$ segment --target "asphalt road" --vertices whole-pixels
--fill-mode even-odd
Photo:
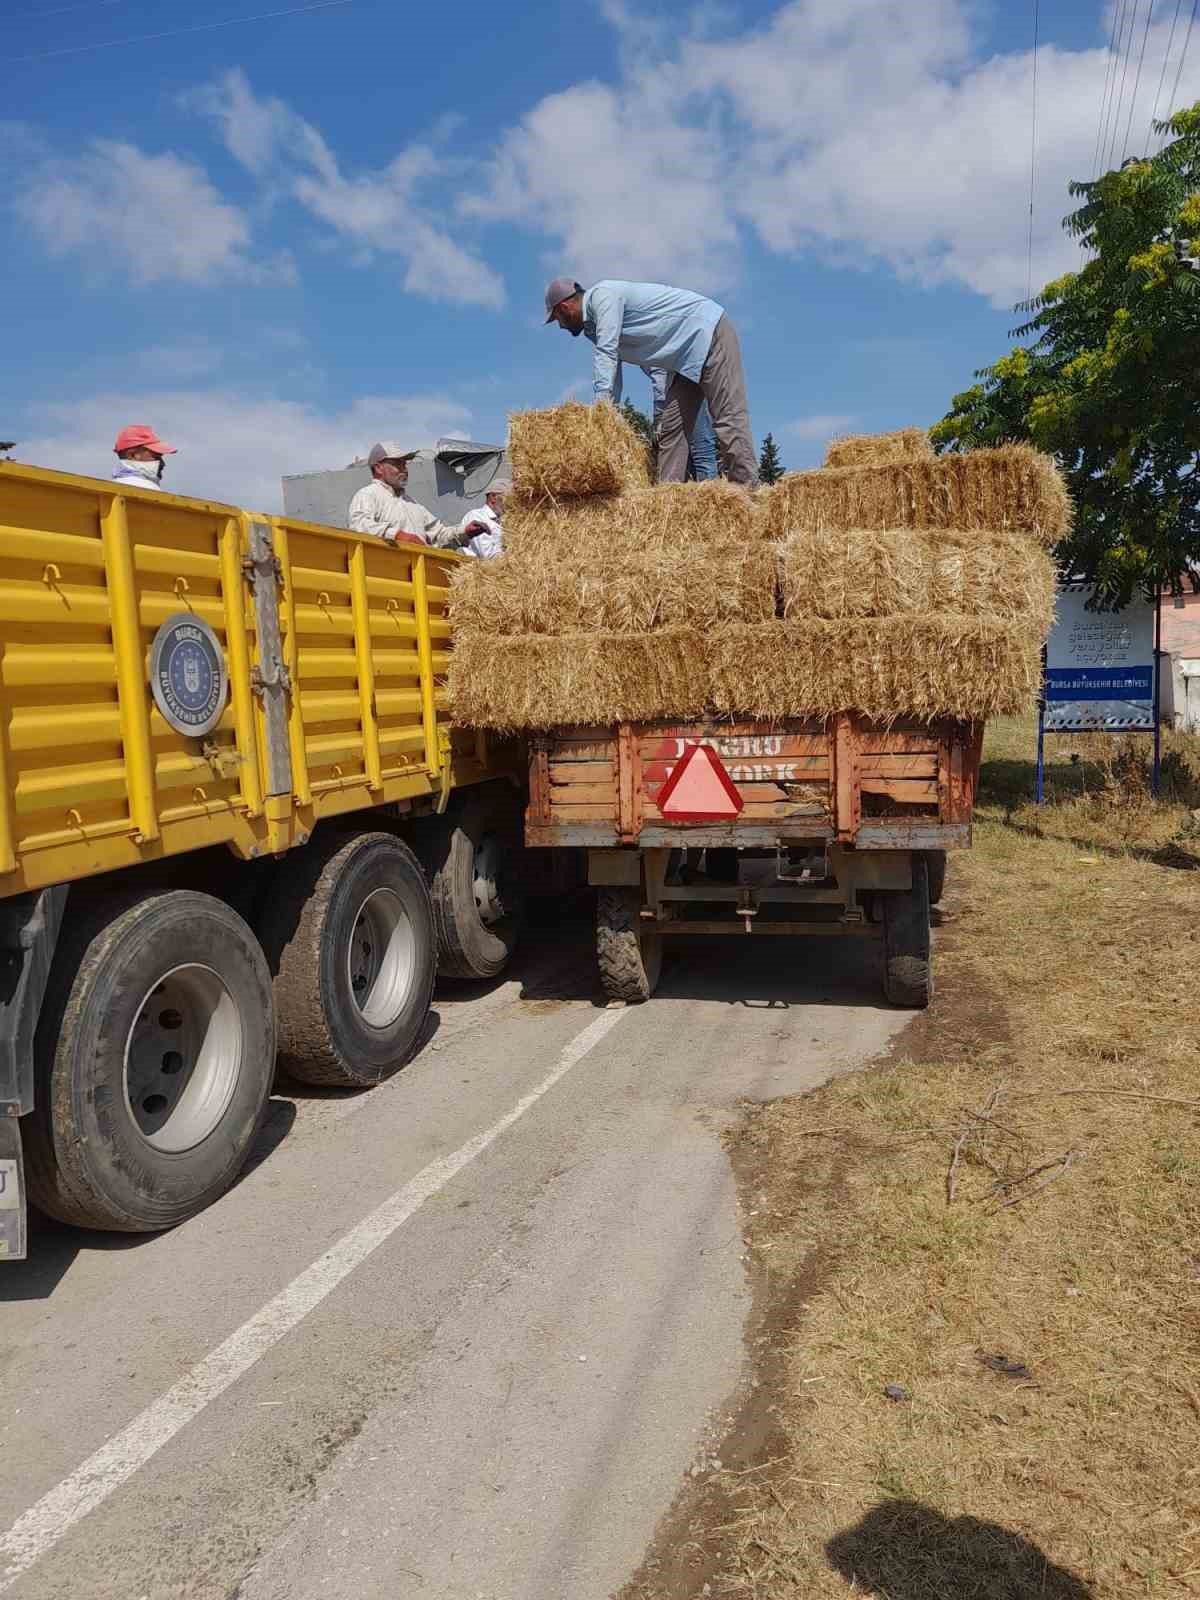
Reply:
[[[140,1240],[37,1226],[29,1262],[0,1268],[0,1595],[36,1600],[605,1600],[635,1569],[688,1466],[712,1436],[739,1384],[748,1300],[735,1190],[720,1138],[743,1101],[799,1092],[878,1053],[907,1019],[883,1006],[870,950],[849,941],[701,941],[674,957],[653,1003],[609,1010],[595,995],[584,925],[532,939],[507,982],[439,991],[428,1044],[402,1074],[366,1097],[277,1092],[254,1162],[235,1190],[210,1211],[169,1235]]]

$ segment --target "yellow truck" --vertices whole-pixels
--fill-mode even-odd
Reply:
[[[519,926],[520,767],[513,752],[451,727],[441,686],[450,643],[446,585],[457,556],[217,504],[2,462],[0,483],[0,1258],[24,1255],[26,1193],[47,1214],[86,1227],[144,1232],[177,1224],[215,1200],[235,1179],[260,1126],[277,1060],[294,1077],[310,1083],[368,1088],[399,1068],[419,1044],[437,972],[486,978],[506,964]]]

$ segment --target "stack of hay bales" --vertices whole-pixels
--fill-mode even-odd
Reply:
[[[510,440],[514,485],[504,516],[506,555],[492,562],[459,569],[450,602],[455,634],[449,685],[455,718],[480,727],[523,728],[704,714],[709,694],[705,641],[720,624],[766,624],[777,614],[777,565],[751,494],[722,481],[650,488],[646,447],[613,407],[570,405],[513,415]]]
[[[984,717],[1026,710],[1038,692],[1041,645],[1053,616],[1054,569],[1047,551],[1069,528],[1070,504],[1052,461],[1023,445],[937,457],[920,430],[834,441],[823,470],[788,475],[755,498],[725,482],[648,487],[644,452],[636,435],[611,408],[570,406],[513,417],[511,444],[516,491],[504,515],[508,555],[459,570],[451,601],[455,635],[449,684],[455,717],[469,724],[509,730],[717,714],[763,718],[820,716],[851,708],[874,718]]]

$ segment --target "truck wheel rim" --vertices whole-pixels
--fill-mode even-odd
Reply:
[[[156,1151],[179,1155],[203,1142],[222,1122],[239,1080],[244,1052],[244,1028],[238,1008],[222,977],[206,965],[184,964],[169,971],[148,991],[127,1036],[124,1064],[124,1090],[127,1109],[143,1138]]]
[[[348,976],[351,994],[364,1020],[372,1027],[383,1028],[392,1024],[404,1009],[410,995],[415,967],[415,938],[411,922],[400,897],[391,889],[382,888],[372,892],[363,903],[356,919],[347,956]]]
[[[482,839],[474,851],[473,870],[473,891],[475,903],[480,919],[485,927],[490,927],[503,920],[505,915],[501,883],[504,849],[495,835],[488,834]]]

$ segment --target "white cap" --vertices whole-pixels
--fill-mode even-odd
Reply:
[[[384,460],[407,460],[417,455],[419,450],[407,448],[400,442],[392,440],[378,442],[372,445],[367,455],[367,465],[372,468]]]
[[[486,494],[507,494],[512,492],[513,487],[512,480],[505,478],[497,478],[487,487]]]

